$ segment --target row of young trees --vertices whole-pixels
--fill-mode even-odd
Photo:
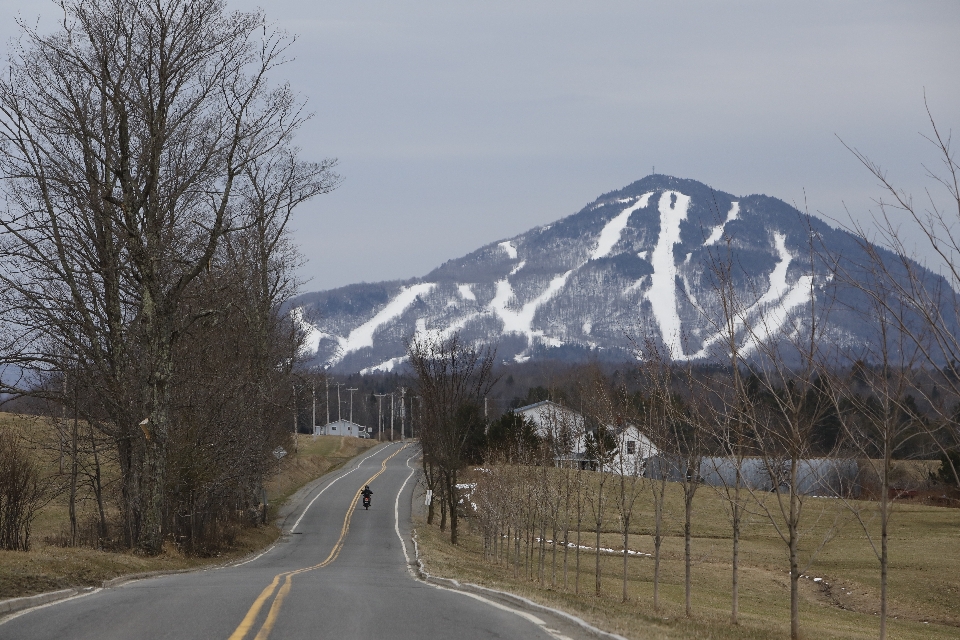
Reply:
[[[4,393],[40,395],[76,417],[69,438],[74,455],[71,491],[76,491],[78,450],[97,460],[90,477],[99,506],[101,536],[106,539],[108,515],[98,477],[105,458],[119,467],[117,542],[154,554],[170,538],[199,553],[224,542],[224,527],[240,511],[259,504],[271,451],[286,439],[289,396],[300,337],[279,307],[293,293],[299,256],[286,235],[291,212],[301,202],[333,189],[338,182],[332,159],[317,163],[301,161],[292,138],[307,118],[303,102],[288,85],[271,82],[271,75],[284,61],[291,39],[269,25],[262,13],[229,12],[222,0],[67,0],[59,32],[41,34],[25,22],[0,85],[0,184],[5,198],[0,217],[0,334]]]
[[[945,187],[956,211],[941,209],[933,199],[925,213],[889,182],[881,169],[854,151],[888,192],[879,202],[879,239],[853,224],[860,251],[831,256],[811,231],[809,265],[813,272],[799,283],[807,288],[803,313],[791,313],[753,291],[735,258],[736,240],[727,236],[715,252],[709,276],[713,284],[714,311],[700,310],[720,337],[710,366],[670,363],[655,332],[638,337],[639,394],[595,375],[583,375],[566,397],[578,396],[583,421],[536,428],[511,414],[488,425],[476,410],[493,377],[477,349],[454,338],[414,341],[408,350],[431,418],[424,424],[424,471],[427,488],[442,495],[441,527],[448,513],[455,543],[458,508],[474,514],[489,558],[512,565],[515,574],[558,585],[557,553],[562,553],[563,588],[568,584],[568,555],[574,550],[574,591],[580,591],[580,555],[584,521],[594,535],[595,593],[601,593],[601,533],[610,514],[615,511],[623,549],[623,599],[627,597],[629,535],[640,494],[648,493],[652,523],[654,608],[659,608],[660,561],[667,482],[676,482],[682,490],[686,613],[692,615],[691,585],[693,502],[707,475],[726,505],[731,529],[731,622],[738,623],[741,532],[747,513],[764,517],[781,540],[789,573],[791,637],[800,637],[800,580],[838,528],[840,522],[818,523],[817,540],[808,539],[820,514],[811,513],[811,493],[839,497],[877,558],[880,581],[880,638],[886,637],[890,552],[888,542],[895,495],[895,460],[908,457],[940,458],[939,480],[960,488],[960,371],[960,297],[960,275],[953,258],[960,250],[951,231],[960,214],[960,169],[931,117],[932,137],[947,172],[936,179]],[[661,453],[638,467],[616,452],[603,431],[627,423],[637,425]],[[896,216],[904,212],[922,231],[930,249],[946,263],[943,278],[917,265]],[[825,319],[839,309],[873,331],[874,339],[852,351]],[[467,509],[456,484],[457,472],[483,460]],[[466,393],[436,393],[459,379]],[[571,444],[579,441],[586,457],[578,463]],[[591,473],[584,470],[618,467],[615,473]]]

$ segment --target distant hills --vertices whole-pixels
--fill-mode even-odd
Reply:
[[[519,363],[535,358],[584,359],[632,359],[640,337],[651,336],[673,360],[708,360],[722,357],[725,348],[718,330],[722,323],[717,272],[726,267],[742,308],[742,321],[759,329],[741,336],[742,346],[749,352],[757,335],[778,335],[789,327],[808,326],[810,313],[829,308],[824,336],[831,345],[854,350],[876,338],[854,312],[866,302],[861,294],[831,277],[829,262],[839,257],[850,269],[866,262],[855,237],[764,194],[737,197],[692,180],[652,174],[617,191],[604,194],[577,213],[446,262],[422,278],[359,284],[301,295],[290,302],[289,310],[307,333],[307,350],[312,363],[344,372],[390,371],[404,360],[404,340],[421,331],[460,332],[465,339],[498,345],[498,358]]]

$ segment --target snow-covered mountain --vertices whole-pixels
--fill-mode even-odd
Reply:
[[[532,358],[632,358],[639,338],[651,335],[674,360],[715,358],[724,348],[717,272],[728,267],[740,306],[740,324],[754,330],[741,332],[742,346],[749,352],[756,340],[808,322],[811,312],[830,307],[825,336],[831,343],[852,347],[872,340],[850,309],[861,297],[831,278],[821,255],[841,256],[855,264],[861,252],[854,237],[804,214],[779,199],[758,195],[736,197],[691,180],[653,174],[618,191],[605,194],[575,214],[449,261],[423,277],[411,280],[359,284],[299,296],[290,303],[291,313],[307,333],[307,348],[315,363],[343,371],[390,371],[404,360],[404,339],[425,331],[460,332],[465,339],[497,344],[500,359],[522,362]]]

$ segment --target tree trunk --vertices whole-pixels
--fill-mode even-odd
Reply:
[[[457,471],[454,467],[449,474],[448,489],[450,517],[450,526],[451,542],[454,546],[458,544],[458,508]]]
[[[623,535],[623,577],[622,602],[627,602],[628,600],[627,588],[628,570],[628,548],[629,526],[629,517],[624,518]]]
[[[654,568],[653,593],[654,611],[660,611],[659,594],[659,586],[661,551],[662,535],[663,489],[663,480],[661,480],[660,496],[655,495],[655,518],[654,541]],[[655,487],[654,492],[658,491]]]
[[[739,498],[740,491],[739,480],[739,470],[737,476],[737,485],[735,489],[735,498],[732,511],[732,589],[731,612],[731,624],[738,625],[738,606],[739,584],[739,554],[740,532],[740,522],[741,516]]]
[[[691,533],[692,505],[694,494],[694,489],[692,484],[696,480],[689,480],[685,489],[684,550],[685,576],[685,616],[692,617],[691,596]]]
[[[70,544],[75,547],[78,543],[78,526],[76,510],[76,502],[78,478],[78,420],[75,406],[75,410],[71,434],[71,467],[69,495]]]
[[[788,524],[789,534],[789,550],[791,601],[791,640],[799,640],[800,636],[799,623],[799,582],[800,576],[799,571],[798,548],[799,539],[797,506],[795,490],[796,484],[796,464],[793,464],[792,474],[790,502],[790,520]]]

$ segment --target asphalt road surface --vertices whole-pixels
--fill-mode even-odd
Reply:
[[[286,521],[285,533],[280,542],[259,557],[230,567],[143,579],[31,610],[0,623],[0,638],[21,640],[80,639],[100,640],[161,639],[189,640],[398,639],[562,638],[566,636],[536,616],[472,595],[440,588],[414,578],[408,568],[408,557],[414,553],[409,538],[414,446],[382,445],[316,485]],[[367,482],[375,493],[369,511],[358,505],[358,493]]]

